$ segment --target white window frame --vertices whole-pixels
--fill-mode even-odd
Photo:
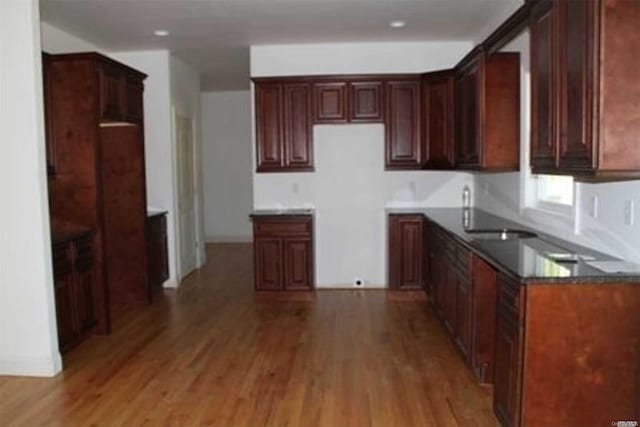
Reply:
[[[579,189],[574,179],[573,186],[573,199],[571,205],[550,202],[538,199],[538,178],[540,176],[529,173],[526,182],[524,207],[521,213],[526,217],[537,222],[545,221],[551,228],[568,228],[573,229],[574,233],[578,233],[577,207],[579,204]]]

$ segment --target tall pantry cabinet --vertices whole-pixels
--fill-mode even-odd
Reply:
[[[149,304],[150,298],[146,265],[146,204],[143,119],[143,83],[145,74],[96,53],[47,55],[45,63],[45,93],[50,212],[52,220],[77,224],[94,230],[94,243],[95,269],[93,289],[97,333],[109,333],[111,325],[111,313],[115,304]]]

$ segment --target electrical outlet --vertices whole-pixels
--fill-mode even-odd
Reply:
[[[632,226],[633,226],[634,222],[634,204],[633,200],[626,200],[624,204],[624,221],[625,225]]]
[[[298,194],[299,192],[299,186],[297,182],[294,182],[292,185],[292,193],[294,194]]]
[[[592,197],[591,195],[591,202],[589,210],[589,215],[593,218],[598,218],[598,210],[599,200],[597,195],[593,195]]]

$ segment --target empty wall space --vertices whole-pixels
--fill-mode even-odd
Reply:
[[[384,124],[347,124],[343,125],[314,125],[314,153],[315,173],[253,173],[253,204],[255,208],[292,207],[316,207],[315,240],[316,285],[319,288],[338,287],[353,287],[354,278],[363,278],[365,287],[386,287],[386,218],[385,207],[395,206],[416,207],[441,206],[460,206],[462,189],[466,184],[473,188],[473,175],[462,172],[407,171],[384,171]],[[262,46],[251,46],[251,76],[266,76],[392,73],[415,73],[450,68],[471,49],[471,42],[372,43]]]
[[[206,92],[201,94],[202,126],[202,151],[205,235],[207,241],[218,242],[247,242],[252,240],[252,229],[248,216],[252,209],[253,185],[251,172],[254,167],[252,160],[251,109],[251,95],[248,91]]]

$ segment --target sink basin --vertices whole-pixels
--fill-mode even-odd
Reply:
[[[487,229],[474,229],[470,230],[466,230],[466,233],[471,234],[475,238],[485,240],[514,240],[519,239],[532,238],[537,237],[537,234],[526,230],[510,229],[497,229],[493,230]]]

